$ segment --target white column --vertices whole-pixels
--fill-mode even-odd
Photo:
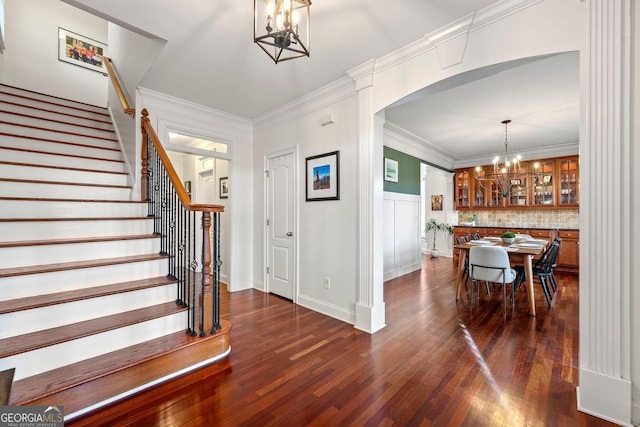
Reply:
[[[634,260],[631,255],[637,242],[629,237],[634,228],[631,206],[633,199],[633,184],[631,171],[630,106],[631,87],[630,82],[631,0],[587,0],[586,5],[587,33],[581,59],[582,115],[580,150],[581,211],[580,216],[580,335],[578,405],[580,410],[623,425],[631,425],[632,388],[631,383],[631,333],[639,333],[631,330],[631,274]]]
[[[374,116],[372,104],[372,96],[374,81],[375,60],[372,60],[347,72],[356,83],[359,103],[359,229],[359,278],[358,295],[355,313],[355,327],[366,332],[373,333],[385,327],[385,307],[383,299],[382,229],[383,225],[382,132],[384,115]]]

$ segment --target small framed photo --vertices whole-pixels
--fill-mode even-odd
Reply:
[[[432,195],[431,198],[431,210],[434,211],[439,211],[443,210],[443,195]]]
[[[543,178],[543,183],[546,184],[550,184],[552,180],[552,175],[544,175]]]
[[[107,45],[103,43],[78,34],[62,28],[58,28],[58,60],[99,72],[107,76],[106,68],[104,68],[104,62],[103,58],[107,53]]]
[[[391,182],[398,182],[398,161],[388,158],[384,158],[384,180]]]
[[[219,178],[219,196],[222,200],[229,197],[229,186],[228,177],[223,177]]]
[[[340,184],[339,169],[339,151],[337,151],[306,158],[306,201],[339,200],[339,188]]]

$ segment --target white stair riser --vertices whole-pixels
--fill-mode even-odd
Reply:
[[[0,218],[83,218],[106,217],[130,217],[145,216],[147,212],[147,205],[142,203],[81,202],[69,201],[63,202],[28,200],[0,200]]]
[[[34,221],[0,222],[0,242],[16,241],[38,239],[44,239],[110,236],[144,234],[150,234],[153,230],[153,221],[149,219],[137,220],[111,220],[59,221],[55,222],[49,221]]]
[[[94,159],[86,159],[61,155],[56,155],[44,153],[27,152],[17,150],[5,149],[0,146],[0,159],[7,162],[15,162],[36,164],[41,165],[67,167],[77,167],[82,164],[91,164],[91,168],[114,172],[124,172],[124,163],[120,161],[109,161]],[[2,143],[0,138],[0,144]]]
[[[47,184],[36,183],[20,182],[14,183],[0,182],[0,196],[8,197],[47,198],[91,199],[110,200],[130,200],[131,196],[131,188],[86,186],[78,185]]]
[[[47,106],[48,109],[63,109],[71,112],[78,111],[77,115],[94,114],[103,115],[108,114],[108,110],[100,107],[58,98],[44,94],[31,92],[15,88],[0,85],[0,92],[4,92],[2,95],[15,102],[26,104],[28,102],[34,103],[41,107]]]
[[[166,276],[168,263],[166,259],[159,260],[121,264],[90,268],[61,271],[37,274],[7,277],[0,279],[2,286],[0,294],[0,300],[7,300],[17,298],[78,289],[101,285],[144,279],[151,277]]]
[[[45,104],[37,108],[31,108],[21,105],[15,105],[14,101],[9,101],[10,103],[2,102],[0,97],[0,110],[14,112],[21,114],[32,116],[36,116],[45,119],[60,121],[74,125],[86,126],[86,127],[110,131],[114,131],[113,125],[103,119],[99,120],[89,119],[78,117],[78,114],[72,115],[56,112],[54,106],[47,107]]]
[[[116,139],[116,133],[112,130],[97,129],[86,126],[76,126],[65,123],[60,123],[56,121],[46,120],[38,118],[36,119],[19,115],[3,112],[0,109],[0,121],[4,121],[9,122],[15,125],[25,125],[52,130],[56,130],[66,132],[78,133],[87,136],[105,138]]]
[[[14,381],[18,380],[103,354],[186,329],[186,312],[181,312],[177,314],[94,335],[29,352],[8,357],[0,360],[0,370],[16,367]]]
[[[80,261],[123,256],[141,255],[151,253],[160,253],[160,238],[151,238],[149,239],[141,239],[97,242],[26,246],[0,248],[0,268],[21,267],[26,266]]]
[[[0,146],[19,148],[26,150],[34,150],[46,152],[50,152],[59,154],[80,156],[111,160],[123,160],[118,146],[112,146],[108,149],[61,143],[55,143],[34,139],[6,136],[0,135]],[[83,160],[75,158],[75,162],[79,162]]]
[[[76,182],[96,184],[117,185],[127,185],[127,175],[119,173],[89,172],[81,170],[74,170],[29,166],[15,165],[7,164],[0,167],[0,177],[16,179],[36,179],[69,182]],[[87,166],[80,163],[78,166]]]
[[[0,132],[7,133],[14,135],[20,135],[35,138],[39,138],[70,143],[80,144],[94,147],[113,148],[118,148],[118,142],[114,140],[87,137],[82,135],[68,134],[46,130],[33,129],[15,125],[0,123]]]
[[[46,319],[46,328],[52,328],[80,322],[163,303],[176,301],[176,283],[159,287],[149,288],[125,293],[121,293],[72,302],[16,312],[3,314],[0,318],[0,339],[39,331],[43,326],[43,319]]]

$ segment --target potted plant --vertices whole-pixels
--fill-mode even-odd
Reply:
[[[506,232],[501,235],[501,237],[502,239],[505,244],[512,244],[515,240],[516,236],[515,233],[511,232]]]
[[[439,257],[439,251],[436,247],[436,238],[439,231],[447,233],[448,235],[452,235],[454,231],[453,226],[442,222],[438,222],[435,218],[431,218],[425,225],[425,235],[430,232],[433,232],[433,245],[431,250],[430,248],[430,253],[431,257]]]

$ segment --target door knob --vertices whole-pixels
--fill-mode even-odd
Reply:
[[[292,232],[288,232],[285,234],[289,237],[292,237],[293,235],[293,233]]]

